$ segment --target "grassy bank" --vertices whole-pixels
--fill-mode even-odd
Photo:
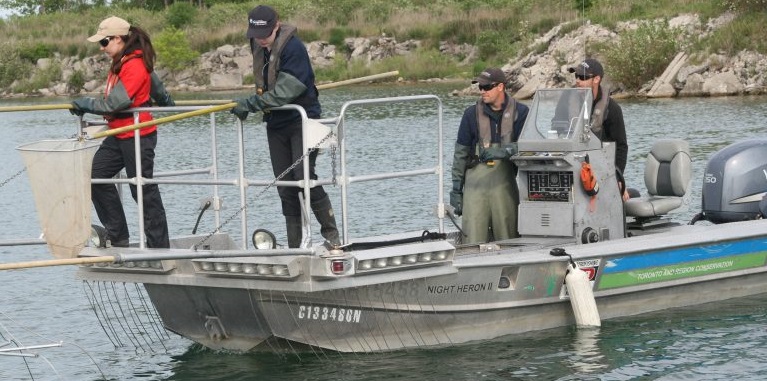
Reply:
[[[439,0],[286,0],[273,4],[284,20],[298,26],[303,41],[325,40],[339,47],[346,37],[392,36],[398,40],[417,39],[424,43],[412,57],[394,57],[371,66],[339,59],[332,67],[318,71],[319,80],[336,80],[396,69],[407,79],[421,79],[439,77],[470,77],[487,65],[500,65],[527,52],[532,41],[558,24],[569,22],[575,27],[588,21],[612,27],[623,21],[642,19],[666,19],[685,13],[699,13],[703,23],[732,9],[737,13],[735,21],[700,40],[684,42],[684,48],[693,54],[697,52],[732,55],[744,49],[767,53],[767,0],[559,0]],[[185,62],[171,62],[184,54],[193,56],[225,44],[246,44],[247,11],[256,3],[218,3],[206,8],[197,8],[185,3],[176,3],[163,11],[153,12],[142,8],[98,7],[71,13],[11,17],[0,22],[0,30],[5,40],[0,46],[0,87],[7,87],[15,78],[24,78],[38,58],[51,57],[55,54],[84,57],[98,53],[97,44],[85,43],[85,38],[94,32],[100,20],[110,15],[118,15],[146,29],[155,39],[171,33],[167,41],[159,41],[158,51],[173,47],[174,53],[161,60],[160,65],[172,68],[184,67]],[[480,50],[480,60],[464,68],[457,64],[462,57],[446,57],[438,53],[439,41],[475,44]],[[593,47],[608,50],[610,46]]]

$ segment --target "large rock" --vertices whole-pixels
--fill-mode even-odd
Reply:
[[[704,94],[703,89],[703,85],[705,80],[701,74],[698,73],[694,73],[687,76],[683,87],[678,94],[680,96],[690,97],[693,96],[700,96]]]
[[[743,92],[744,88],[735,74],[729,71],[727,72],[719,73],[708,79],[704,82],[702,89],[703,92],[713,96],[735,95]]]

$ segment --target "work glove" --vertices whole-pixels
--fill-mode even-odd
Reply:
[[[457,192],[454,190],[450,192],[450,205],[453,207],[454,211],[453,213],[457,216],[461,216],[462,214],[462,200],[463,196],[462,192]]]
[[[82,116],[91,109],[91,105],[94,99],[87,97],[75,99],[72,103],[72,108],[69,110],[71,114],[78,116]]]
[[[250,110],[247,104],[247,99],[243,98],[233,100],[238,104],[230,110],[230,113],[234,114],[239,120],[244,121],[247,119]]]
[[[238,104],[229,111],[236,116],[242,121],[246,119],[249,113],[259,111],[262,109],[259,105],[261,104],[259,95],[255,94],[251,96],[246,98],[240,98],[233,100]]]
[[[480,161],[484,162],[496,160],[506,160],[518,152],[517,145],[516,143],[512,143],[502,147],[495,144],[481,150],[479,157]]]

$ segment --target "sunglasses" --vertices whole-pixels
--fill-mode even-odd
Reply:
[[[593,75],[587,75],[575,74],[576,79],[581,81],[585,81],[590,79],[594,77]]]
[[[101,47],[106,47],[110,44],[109,43],[113,37],[109,36],[98,41]]]
[[[478,85],[479,90],[482,91],[489,91],[498,86],[498,83],[492,83],[494,84],[490,84]]]

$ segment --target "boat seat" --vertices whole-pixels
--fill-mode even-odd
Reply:
[[[691,183],[692,169],[692,164],[689,152],[689,144],[683,140],[676,140],[667,139],[656,141],[646,159],[644,173],[645,186],[649,195],[629,199],[624,204],[627,217],[648,218],[661,216],[683,205],[687,191]]]

